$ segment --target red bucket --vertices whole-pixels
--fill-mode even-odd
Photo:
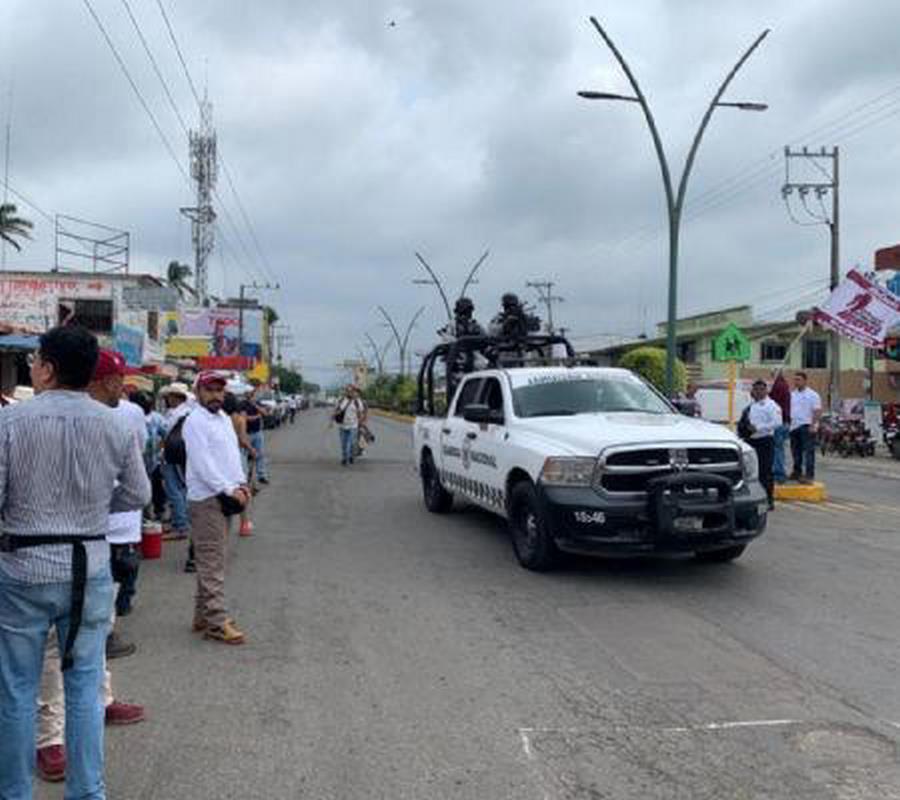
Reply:
[[[142,556],[144,560],[160,559],[162,554],[163,531],[162,527],[159,523],[149,522],[144,524],[142,531],[142,539],[141,546]]]

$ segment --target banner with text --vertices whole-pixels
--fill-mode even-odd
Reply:
[[[889,331],[900,324],[900,298],[875,283],[856,270],[852,270],[841,284],[837,286],[824,304],[815,310],[814,320],[822,326],[867,347],[880,349],[884,347],[886,337]]]

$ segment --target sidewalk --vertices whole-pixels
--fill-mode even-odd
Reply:
[[[900,481],[900,461],[896,460],[889,456],[879,454],[873,457],[856,457],[844,458],[832,455],[818,457],[816,462],[827,470],[835,472],[852,474]]]

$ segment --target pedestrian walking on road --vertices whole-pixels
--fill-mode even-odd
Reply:
[[[140,449],[112,411],[88,397],[86,391],[98,359],[97,338],[82,328],[71,326],[52,329],[40,337],[40,345],[30,367],[36,399],[4,409],[0,417],[0,511],[3,533],[0,542],[0,797],[21,800],[31,799],[35,754],[35,721],[45,645],[51,626],[55,626],[61,653],[65,695],[67,765],[65,797],[105,800],[102,685],[104,652],[113,598],[106,533],[109,512],[139,511],[152,497]]]
[[[340,427],[341,465],[346,466],[354,463],[354,454],[360,427],[366,423],[368,414],[366,405],[361,398],[358,387],[351,384],[345,388],[344,396],[339,400],[332,420]]]
[[[769,510],[774,509],[774,486],[773,469],[775,432],[782,423],[781,409],[768,395],[768,390],[765,380],[759,379],[753,383],[751,391],[753,401],[748,408],[747,420],[748,424],[749,442],[757,454],[759,469],[759,479],[767,493]]]
[[[822,410],[822,403],[819,394],[808,386],[806,372],[797,371],[794,378],[795,388],[791,393],[790,426],[790,435],[793,463],[791,478],[805,484],[812,483],[815,477],[815,446]]]
[[[225,568],[227,537],[227,517],[244,509],[249,501],[250,495],[242,466],[238,441],[232,421],[224,412],[226,378],[215,371],[205,371],[198,376],[196,387],[198,406],[187,418],[183,427],[183,437],[186,449],[186,478],[196,565],[197,585],[193,631],[202,633],[208,639],[228,644],[244,644],[244,635],[227,615],[225,604]]]
[[[774,452],[773,467],[773,478],[776,483],[784,483],[787,479],[785,451],[785,444],[788,439],[790,430],[790,422],[791,390],[782,370],[778,369],[775,373],[771,389],[769,393],[771,399],[779,406],[782,416],[782,424],[776,429],[773,439]]]

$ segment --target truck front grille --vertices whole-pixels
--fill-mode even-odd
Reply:
[[[743,481],[742,461],[739,447],[729,444],[686,444],[674,443],[665,447],[619,446],[608,449],[601,453],[595,488],[609,494],[638,496],[646,494],[648,484],[652,479],[680,472],[708,472],[728,477],[737,489]]]

